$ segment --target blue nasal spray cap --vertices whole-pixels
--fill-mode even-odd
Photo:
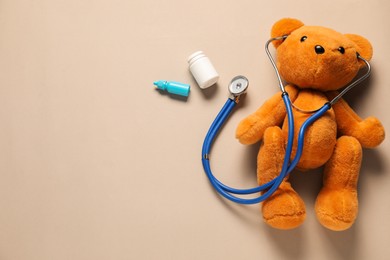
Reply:
[[[190,85],[188,84],[178,82],[170,81],[165,81],[162,80],[154,82],[154,84],[158,89],[166,91],[169,93],[183,96],[187,97],[189,94],[190,89]]]

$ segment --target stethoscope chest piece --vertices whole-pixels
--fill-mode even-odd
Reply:
[[[233,78],[230,83],[228,88],[230,93],[235,97],[239,96],[245,93],[249,85],[249,82],[247,78],[243,76],[240,75]]]

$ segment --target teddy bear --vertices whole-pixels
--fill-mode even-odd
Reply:
[[[372,58],[373,50],[369,41],[363,37],[355,34],[342,34],[332,29],[320,26],[309,26],[297,19],[285,18],[274,23],[271,32],[271,37],[288,36],[273,42],[276,52],[276,64],[282,78],[286,83],[285,88],[293,104],[294,126],[294,143],[291,159],[295,156],[298,130],[302,124],[311,114],[303,112],[315,110],[331,100],[356,77],[360,69],[365,68],[365,63],[357,57],[359,55],[368,61]],[[375,148],[385,139],[385,131],[381,122],[375,117],[361,119],[342,97],[332,108],[310,126],[305,134],[302,156],[297,166],[298,171],[305,171],[323,167],[323,186],[317,196],[314,209],[318,221],[326,228],[336,231],[346,230],[352,226],[358,214],[358,200],[357,185],[362,159],[362,148]],[[274,179],[281,171],[288,134],[286,112],[280,91],[266,101],[259,109],[241,121],[236,130],[236,137],[240,143],[248,145],[262,141],[257,158],[257,180],[260,186]],[[262,203],[262,213],[264,221],[272,227],[279,229],[290,229],[298,227],[304,222],[306,215],[305,204],[286,177],[274,194]]]

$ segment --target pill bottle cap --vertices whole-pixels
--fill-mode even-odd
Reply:
[[[204,51],[199,51],[195,52],[188,57],[188,60],[187,60],[190,66],[197,60],[201,58],[206,57],[206,55],[202,52]]]

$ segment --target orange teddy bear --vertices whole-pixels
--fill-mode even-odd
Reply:
[[[358,209],[357,183],[362,159],[362,148],[372,148],[377,146],[384,140],[385,132],[381,123],[376,117],[369,117],[363,120],[354,112],[344,100],[340,99],[330,110],[308,128],[305,137],[302,156],[297,166],[300,170],[314,169],[324,165],[323,187],[318,195],[315,206],[315,212],[320,223],[329,229],[338,231],[348,229],[355,221]],[[362,67],[366,65],[357,58],[357,54],[369,61],[372,56],[372,47],[368,40],[358,35],[350,34],[342,34],[328,28],[317,26],[306,26],[300,20],[286,18],[275,23],[271,32],[271,37],[289,35],[285,40],[274,41],[274,45],[277,49],[277,66],[283,79],[288,83],[286,89],[294,106],[304,110],[316,110],[337,95],[339,90],[352,81]],[[257,159],[258,166],[257,173],[259,185],[263,184],[275,178],[281,171],[287,139],[286,110],[279,92],[263,104],[257,111],[240,122],[235,135],[242,144],[252,144],[263,140]],[[292,229],[302,224],[306,216],[305,204],[286,178],[272,196],[262,203],[262,212],[265,222],[273,227],[281,229]],[[310,115],[293,108],[295,131],[295,144],[297,140],[297,133],[301,125]],[[295,156],[296,148],[294,143],[291,159]]]

